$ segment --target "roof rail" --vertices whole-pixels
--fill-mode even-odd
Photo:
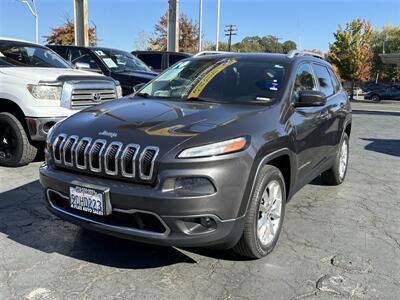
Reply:
[[[324,56],[320,54],[314,52],[308,51],[292,50],[290,50],[286,57],[293,58],[296,56],[310,56],[322,59],[324,59]]]
[[[193,55],[193,57],[195,57],[208,55],[223,54],[230,53],[232,52],[220,51],[203,51],[199,52]]]

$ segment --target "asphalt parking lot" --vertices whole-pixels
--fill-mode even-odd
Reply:
[[[308,185],[296,195],[288,205],[283,231],[276,249],[267,258],[252,261],[244,260],[230,252],[200,249],[180,249],[140,244],[93,233],[64,222],[50,215],[42,204],[43,198],[38,176],[40,161],[19,169],[0,168],[0,299],[181,299],[317,299],[325,298],[398,299],[400,292],[400,111],[400,105],[383,103],[378,105],[354,103],[353,126],[351,138],[350,163],[346,182],[340,186],[322,186],[318,179]]]

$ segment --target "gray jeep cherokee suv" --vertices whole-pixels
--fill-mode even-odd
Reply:
[[[149,243],[178,246],[216,246],[222,248],[232,248],[242,255],[257,258],[267,255],[276,245],[282,226],[286,202],[303,186],[321,174],[323,181],[329,184],[342,184],[346,174],[351,126],[351,110],[348,98],[329,64],[321,58],[302,52],[292,52],[287,55],[279,54],[225,54],[190,58],[177,63],[131,96],[83,110],[53,127],[47,138],[46,162],[40,169],[40,179],[45,191],[47,208],[55,215],[86,228],[121,237]]]

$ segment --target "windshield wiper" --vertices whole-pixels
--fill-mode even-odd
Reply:
[[[182,99],[186,101],[201,102],[206,102],[210,103],[208,102],[215,103],[222,103],[224,102],[213,99],[209,98],[195,97],[190,97],[188,98],[184,98]]]
[[[143,98],[147,98],[151,95],[150,94],[146,93],[137,93],[134,95],[137,95]]]

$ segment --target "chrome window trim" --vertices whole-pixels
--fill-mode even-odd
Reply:
[[[139,173],[140,179],[145,180],[149,180],[152,178],[154,169],[154,164],[155,160],[158,155],[159,152],[159,148],[158,147],[150,146],[146,146],[141,153],[139,160]],[[155,152],[155,153],[152,159],[151,164],[149,175],[144,175],[142,171],[142,165],[143,157],[145,154],[147,150],[154,150]]]
[[[79,140],[79,137],[76,135],[70,135],[66,140],[63,145],[63,160],[65,165],[68,166],[73,167],[74,163],[74,148]],[[66,153],[65,148],[67,141],[72,140],[70,139],[75,139],[75,140],[71,146],[71,163],[67,162],[65,159],[65,157]]]
[[[140,150],[140,145],[131,143],[129,144],[127,144],[121,156],[121,170],[122,176],[129,178],[134,178],[136,175],[136,159],[138,154]],[[131,174],[126,172],[125,169],[125,160],[124,158],[130,148],[135,148],[135,152],[132,158],[132,172]]]
[[[89,137],[83,137],[79,142],[76,147],[75,152],[75,163],[77,168],[82,170],[87,169],[87,154],[88,150],[91,145],[91,143],[92,139]],[[85,148],[83,152],[83,154],[84,164],[82,165],[79,164],[78,159],[78,149],[79,151],[81,144],[85,141],[89,142],[88,143]]]
[[[55,139],[52,145],[53,149],[53,158],[56,163],[61,164],[62,164],[62,149],[63,145],[65,142],[67,138],[67,134],[59,134]],[[58,141],[60,137],[63,137],[63,142],[62,140],[59,146],[58,155],[59,153],[60,160],[58,160],[56,159],[55,150],[55,146],[56,146]]]
[[[114,141],[109,144],[105,152],[104,157],[104,165],[105,173],[108,175],[117,175],[118,173],[118,165],[119,155],[123,146],[124,145],[120,142]],[[116,154],[115,155],[115,160],[114,158],[115,166],[115,171],[110,171],[107,166],[108,159],[107,158],[108,154],[111,149],[112,146],[118,146],[118,149]]]
[[[101,160],[102,155],[102,151],[103,152],[107,142],[103,139],[98,139],[93,142],[91,147],[89,151],[89,167],[90,171],[98,173],[101,172],[102,166],[101,168],[101,164],[102,158]],[[99,143],[103,144],[102,145],[99,151],[99,158],[98,160],[99,164],[99,168],[94,168],[92,164],[92,159],[93,149],[96,144],[98,144]]]

